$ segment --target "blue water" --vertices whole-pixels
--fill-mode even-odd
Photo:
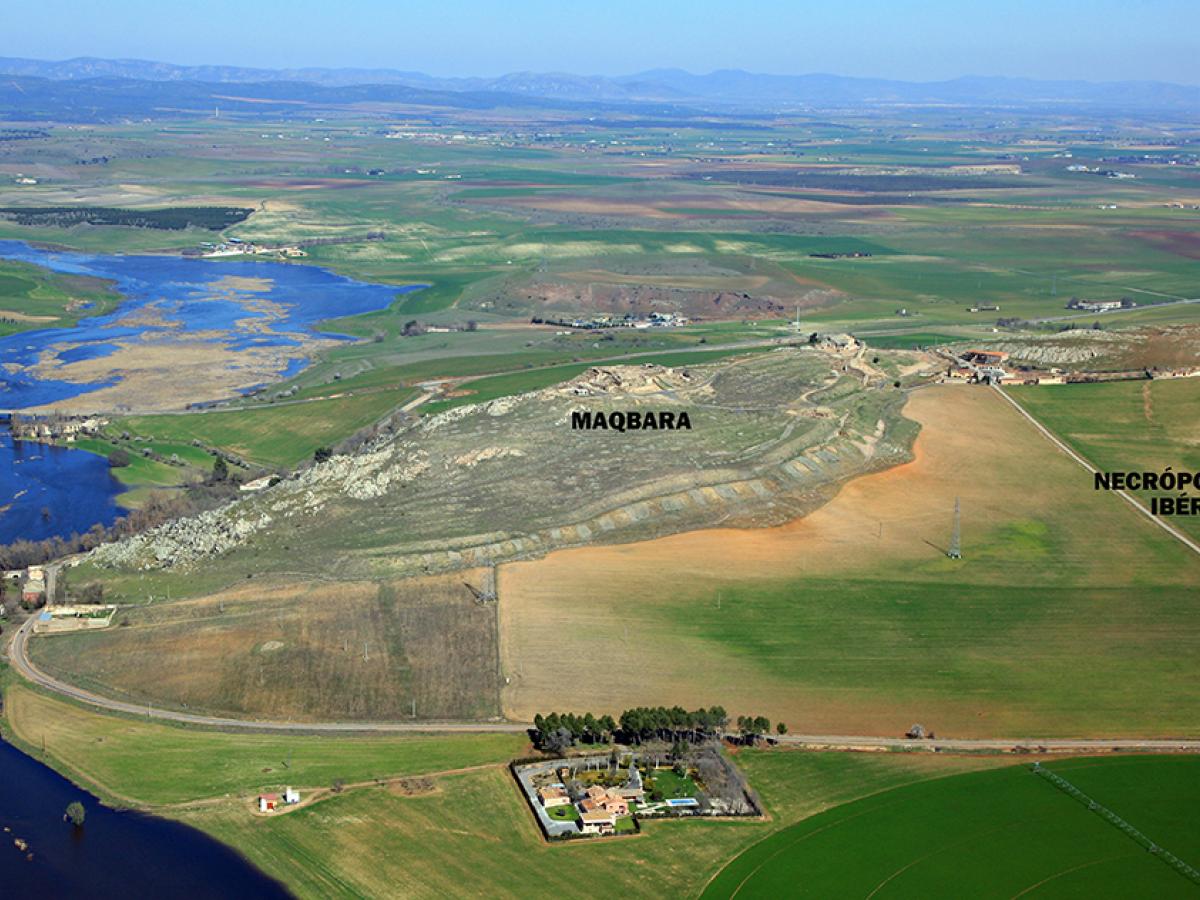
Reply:
[[[6,428],[0,431],[0,507],[8,506],[0,514],[0,544],[7,544],[19,539],[36,540],[85,532],[94,524],[108,525],[125,512],[113,500],[124,487],[112,476],[106,459],[93,453],[24,441],[14,441]]]
[[[0,339],[0,409],[23,409],[85,394],[109,383],[81,385],[34,377],[27,369],[52,346],[87,344],[102,347],[152,331],[196,335],[202,332],[216,333],[207,338],[236,350],[256,346],[299,346],[298,336],[305,333],[336,339],[341,336],[315,331],[313,326],[321,320],[385,309],[397,295],[422,287],[362,283],[314,266],[279,262],[240,260],[208,260],[165,255],[100,255],[39,249],[18,241],[0,240],[0,258],[24,261],[65,273],[89,275],[112,280],[125,299],[114,313],[82,319],[75,327],[23,332]],[[270,280],[267,290],[232,288],[219,282],[230,277]],[[154,313],[164,324],[116,324],[142,308]],[[281,312],[281,316],[254,307],[265,300]],[[93,352],[72,346],[66,352],[75,354]],[[256,324],[253,332],[238,325],[247,322]],[[297,363],[289,358],[289,371]]]
[[[231,849],[188,826],[144,814],[109,809],[41,763],[0,740],[0,896],[8,898],[114,898],[120,900],[139,898],[287,898],[289,893]],[[85,821],[80,829],[62,820],[67,804],[76,801],[84,803]],[[27,843],[24,853],[12,843],[18,837]]]
[[[0,240],[0,258],[24,261],[64,273],[88,275],[111,280],[125,299],[113,313],[81,319],[75,327],[24,332],[0,338],[0,410],[20,410],[82,395],[116,383],[113,379],[83,385],[36,377],[29,368],[49,351],[64,363],[103,358],[119,351],[118,341],[148,334],[201,336],[236,352],[257,347],[299,347],[305,333],[335,339],[349,338],[316,331],[313,326],[322,320],[385,309],[397,295],[423,287],[361,283],[314,266],[251,260],[208,260],[161,255],[100,255],[39,249],[18,241]],[[112,502],[121,487],[110,475],[105,459],[83,451],[58,449],[20,442],[15,449],[7,431],[0,435],[0,507],[10,507],[0,515],[0,543],[82,533],[96,523],[109,524],[123,511]],[[286,357],[278,376],[285,379],[299,373],[309,361],[301,354]],[[258,290],[221,282],[230,277],[255,279],[266,289]],[[141,310],[140,323],[130,324],[127,317]],[[195,401],[218,399],[198,396]]]
[[[64,362],[74,362],[89,359],[96,359],[108,356],[116,352],[119,348],[116,344],[104,342],[97,342],[88,344],[81,344],[59,352],[57,357]]]

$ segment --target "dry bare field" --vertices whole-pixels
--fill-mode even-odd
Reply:
[[[129,624],[98,633],[57,636],[33,642],[33,658],[48,670],[109,693],[190,709],[218,710],[251,717],[306,720],[351,719],[400,720],[416,712],[420,718],[486,718],[497,714],[497,660],[494,607],[478,605],[462,581],[478,580],[478,572],[386,583],[347,582],[261,585],[250,584],[197,600],[176,601],[120,613]]]
[[[830,504],[783,527],[754,530],[707,529],[635,544],[566,550],[501,568],[501,651],[511,683],[504,693],[505,712],[518,720],[555,708],[615,711],[637,704],[723,704],[733,712],[761,712],[810,733],[900,733],[915,720],[955,735],[1183,733],[1200,651],[1200,631],[1192,615],[1200,561],[1131,511],[1118,498],[1093,491],[1090,475],[1062,455],[989,390],[965,386],[943,386],[914,393],[904,413],[922,424],[912,463],[850,481]],[[956,496],[963,505],[964,560],[952,562],[945,554]]]

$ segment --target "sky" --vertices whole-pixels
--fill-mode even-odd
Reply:
[[[726,67],[781,74],[827,73],[924,81],[970,74],[1099,80],[1147,79],[1200,85],[1200,0],[850,0],[723,0],[590,0],[429,0],[420,4],[406,0],[43,0],[33,4],[4,0],[0,14],[0,55],[52,59],[86,56],[147,59],[184,64],[222,64],[276,68],[311,66],[393,68],[439,75],[497,75],[514,71],[615,75],[668,66],[702,73]]]

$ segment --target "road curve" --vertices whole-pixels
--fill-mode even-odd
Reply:
[[[59,680],[36,667],[28,657],[27,645],[36,617],[31,617],[14,633],[9,646],[9,660],[15,670],[27,680],[54,693],[106,710],[152,719],[223,729],[277,732],[338,733],[487,732],[524,733],[530,726],[522,723],[498,721],[342,722],[301,722],[231,718],[189,713],[122,701],[106,697]]]
[[[123,713],[149,719],[228,730],[322,734],[487,733],[525,733],[531,724],[507,721],[340,722],[302,722],[243,719],[195,714],[130,703],[105,697],[64,682],[41,671],[28,659],[27,644],[35,619],[31,618],[14,633],[9,646],[9,659],[16,671],[27,680],[50,691],[107,711]],[[913,740],[888,736],[790,734],[773,739],[782,745],[815,750],[898,750],[940,752],[1090,753],[1101,752],[1178,753],[1200,752],[1200,738],[1090,738],[1086,739],[1040,738],[929,739]]]

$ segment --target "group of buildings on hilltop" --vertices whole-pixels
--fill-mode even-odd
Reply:
[[[970,349],[953,356],[943,354],[951,360],[945,378],[985,384],[1040,384],[1044,385],[1112,381],[1193,377],[1200,375],[1200,369],[1191,366],[1179,367],[1161,371],[1142,368],[1116,371],[1072,372],[1056,367],[1044,369],[1025,364],[1010,366],[1008,353],[997,350]]]

